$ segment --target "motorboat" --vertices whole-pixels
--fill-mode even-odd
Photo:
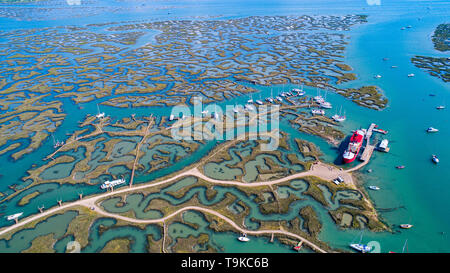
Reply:
[[[243,236],[238,237],[238,240],[242,242],[248,242],[250,240],[247,236],[245,232],[244,234],[241,235]]]

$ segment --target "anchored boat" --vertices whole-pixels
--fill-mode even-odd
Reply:
[[[242,242],[248,242],[250,240],[247,236],[245,232],[244,234],[241,235],[243,236],[238,237],[238,240]]]
[[[19,219],[17,218],[23,215],[23,212],[19,212],[21,213],[15,213],[17,214],[10,215],[6,217],[8,221],[13,220]]]
[[[362,239],[362,233],[360,239],[359,243],[355,244],[355,243],[350,244],[350,247],[358,251],[363,253],[370,252],[372,249],[372,247],[370,247],[361,243]]]
[[[114,187],[121,184],[126,183],[126,181],[122,178],[123,179],[119,179],[111,181],[106,181],[101,185],[101,189],[106,189]]]
[[[439,159],[436,155],[432,155],[432,160],[435,164],[439,163]]]
[[[312,114],[317,115],[323,115],[325,114],[324,110],[320,109],[312,109],[311,112]]]
[[[99,107],[97,103],[97,108],[98,112],[96,116],[96,118],[100,119],[105,117],[105,113],[103,112],[100,113]]]

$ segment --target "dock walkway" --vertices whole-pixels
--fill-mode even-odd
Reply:
[[[370,140],[374,129],[376,125],[375,123],[372,123],[367,131],[365,135],[366,143],[364,150],[360,157],[361,162],[362,161],[366,161],[370,160],[371,157],[375,148],[375,146],[370,144]]]

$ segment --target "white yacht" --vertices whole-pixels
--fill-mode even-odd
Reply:
[[[251,95],[250,98],[250,99],[246,102],[250,104],[253,103],[253,99]]]
[[[332,116],[332,119],[336,121],[337,122],[342,122],[346,120],[346,117],[345,112],[344,110],[344,115],[341,115],[342,107],[341,105],[339,112],[339,114],[336,113],[336,114]]]
[[[126,181],[122,178],[123,179],[119,179],[111,181],[106,181],[101,185],[101,189],[106,189],[111,188],[118,185],[126,183]]]
[[[331,103],[324,101],[320,103],[320,107],[328,109],[331,109],[332,107]]]
[[[432,155],[432,161],[436,164],[440,163],[439,162],[439,160],[437,156],[436,155]]]
[[[378,79],[382,77],[381,75],[375,75],[374,78]]]
[[[326,112],[322,109],[312,109],[311,112],[313,115],[324,115],[325,113]]]
[[[337,122],[342,122],[346,120],[345,114],[344,116],[336,114],[332,116],[332,119],[336,121]]]
[[[374,190],[380,190],[380,188],[376,186],[368,186],[369,189]]]
[[[10,215],[6,217],[8,221],[17,219],[19,217],[23,215],[23,212],[19,212],[21,213],[15,213],[17,214]]]
[[[363,253],[369,252],[373,249],[372,248],[366,245],[362,244],[350,244],[350,248],[351,247],[356,250]]]
[[[360,239],[359,243],[355,244],[355,243],[350,244],[350,247],[358,251],[363,253],[370,252],[372,249],[372,247],[370,247],[361,243],[362,239],[362,233]]]
[[[434,132],[438,132],[439,130],[435,128],[431,127],[430,126],[427,130],[428,133]]]
[[[303,91],[303,85],[302,85],[301,89],[297,88],[293,88],[292,91],[292,92],[296,92],[298,96],[302,96],[306,94],[305,93],[307,92]]]
[[[100,119],[105,117],[105,113],[103,112],[100,113],[99,107],[97,103],[97,108],[98,112],[96,116],[96,118]]]
[[[445,106],[440,105],[442,106],[437,106],[436,109],[440,110],[445,109]]]
[[[414,77],[416,75],[412,73],[411,73],[407,75],[409,76],[407,77]]]
[[[238,240],[242,242],[248,242],[250,240],[247,236],[245,232],[242,236],[238,237]]]
[[[313,99],[315,99],[313,100],[320,104],[321,103],[325,101],[323,97],[320,95],[320,91],[317,89],[316,88],[317,94]]]
[[[245,106],[245,110],[250,111],[254,111],[255,109],[255,107],[251,104],[246,104]]]

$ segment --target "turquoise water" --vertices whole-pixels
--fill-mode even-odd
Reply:
[[[0,18],[0,26],[4,29],[44,27],[141,19],[171,20],[192,16],[217,16],[221,19],[258,15],[349,14],[369,14],[369,22],[352,28],[347,34],[352,37],[346,51],[346,63],[352,66],[357,74],[358,80],[341,85],[347,87],[369,85],[378,85],[389,100],[388,108],[382,111],[375,111],[360,107],[338,95],[329,93],[327,98],[335,107],[343,105],[348,118],[342,125],[343,131],[347,133],[356,128],[366,127],[373,121],[389,132],[387,137],[390,141],[391,151],[387,154],[376,153],[371,161],[362,171],[373,169],[372,174],[363,173],[365,185],[378,185],[382,190],[369,193],[377,208],[400,208],[389,212],[381,212],[381,216],[393,227],[394,233],[364,233],[364,241],[377,240],[381,245],[381,251],[399,251],[407,238],[410,252],[450,252],[450,219],[449,215],[450,177],[450,147],[447,143],[450,136],[450,115],[447,110],[437,111],[436,106],[450,101],[449,84],[431,76],[413,65],[409,59],[415,55],[434,56],[449,56],[433,49],[430,36],[436,26],[447,21],[450,13],[450,4],[442,1],[382,1],[381,6],[368,6],[365,1],[316,1],[309,3],[301,1],[248,1],[244,4],[237,1],[187,1],[166,2],[154,4],[172,6],[171,12],[144,7],[88,17],[73,19],[62,19],[31,22]],[[9,175],[0,179],[2,190],[11,184],[18,183],[26,170],[52,150],[51,145],[44,145],[33,153],[14,163],[5,155],[1,157],[0,173]],[[36,207],[44,203],[46,207],[54,206],[58,197],[67,201],[77,199],[77,192],[82,191],[86,194],[98,191],[97,187],[79,186],[65,186],[57,189],[55,185],[39,188],[49,192],[22,208],[27,215],[37,212]],[[267,244],[264,238],[254,239],[244,248],[235,239],[235,234],[216,234],[215,240],[225,251],[234,252],[244,251],[259,252],[263,249],[272,252],[286,252],[289,248],[277,243]],[[318,209],[320,219],[325,223],[320,238],[335,247],[345,248],[360,231],[344,231],[337,228],[327,214]],[[203,157],[216,143],[211,142],[195,152],[189,160],[183,160],[154,174],[138,176],[136,181],[140,182],[167,174]],[[73,132],[74,125],[88,112],[96,112],[95,103],[87,103],[80,115],[69,115],[55,134],[56,138],[63,139],[66,132]],[[337,150],[319,138],[296,133],[319,146],[324,155],[323,160],[333,163],[339,155]],[[105,106],[103,110],[119,117],[129,114],[128,109],[117,109]],[[100,5],[129,6],[134,7],[139,4],[132,3],[96,1]],[[101,248],[112,235],[107,234],[105,239],[95,238],[100,243],[87,249],[93,252]],[[17,197],[1,211],[6,213],[16,210],[14,203],[21,199]],[[410,221],[415,227],[410,230],[399,230],[396,225]],[[64,111],[74,113],[77,107],[67,100],[64,105]],[[441,130],[438,134],[426,135],[425,128],[433,126]],[[442,162],[436,166],[430,160],[431,154],[438,154]],[[168,115],[168,110],[160,107],[155,107],[154,113]],[[138,116],[148,114],[148,109],[132,109]],[[281,127],[294,135],[294,130],[282,123]],[[135,234],[129,230],[123,230],[115,235]],[[315,95],[315,89],[306,88],[308,95]],[[406,165],[404,170],[394,169],[395,165]],[[131,249],[138,252],[143,250],[138,244]],[[143,237],[136,235],[133,239],[143,243]],[[238,98],[230,101],[244,102],[247,98]],[[265,94],[271,91],[267,88],[259,88]],[[410,24],[411,28],[403,31],[399,29]],[[8,224],[3,218],[0,223],[3,227]],[[374,79],[375,74],[383,75],[381,79]],[[414,79],[406,76],[410,73],[415,73]],[[436,97],[430,97],[429,93],[435,93]],[[399,66],[392,70],[391,65]]]

